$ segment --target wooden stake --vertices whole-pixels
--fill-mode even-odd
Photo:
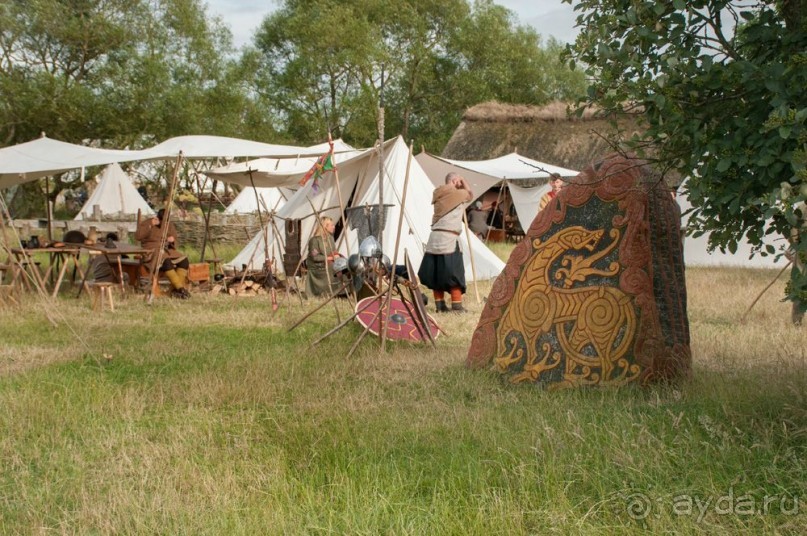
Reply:
[[[466,234],[466,238],[468,245],[468,251],[470,259],[474,287],[477,304],[481,304],[481,301],[477,281],[473,251],[471,243],[470,232],[467,219],[467,214],[463,209],[463,220],[465,227]]]
[[[327,300],[320,304],[311,311],[307,313],[290,327],[287,331],[290,332],[300,325],[307,319],[337,297],[338,293],[346,289],[348,283],[344,283],[335,294],[332,294]]]
[[[488,225],[488,229],[484,241],[487,246],[489,239],[490,232],[492,228],[492,223],[495,219],[495,212],[500,209],[501,202],[502,198],[502,193],[505,187],[506,181],[502,181],[500,186],[500,190],[497,196],[496,206],[494,208],[491,213],[490,223]],[[502,211],[502,224],[504,224],[504,215]]]
[[[369,302],[360,309],[356,311],[342,322],[322,336],[310,344],[312,347],[316,345],[329,336],[338,331],[362,312],[371,306],[375,301],[367,301]]]
[[[385,352],[386,337],[387,333],[391,299],[392,295],[393,283],[395,279],[395,267],[397,262],[399,245],[406,205],[406,197],[410,175],[411,164],[413,157],[413,143],[410,141],[408,158],[400,207],[399,219],[396,234],[396,238],[392,261],[392,272],[388,275],[390,278],[390,283],[387,290],[386,290],[382,308],[383,312],[383,325],[381,331],[381,346],[382,352]]]
[[[788,261],[788,263],[778,272],[776,276],[759,294],[753,301],[741,318],[740,323],[745,323],[746,318],[752,309],[765,293],[779,278],[792,263],[792,261]]]
[[[177,157],[175,164],[172,180],[169,188],[169,192],[164,209],[164,217],[160,224],[162,226],[162,230],[160,245],[152,264],[150,292],[147,298],[147,303],[151,304],[154,298],[159,278],[159,267],[161,264],[162,255],[167,239],[168,231],[170,224],[170,216],[174,193],[178,181],[179,169],[183,159],[183,154],[181,150]]]

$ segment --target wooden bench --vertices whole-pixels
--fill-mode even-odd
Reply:
[[[115,283],[109,282],[98,282],[92,281],[87,283],[88,291],[91,297],[91,306],[93,310],[103,310],[106,302],[108,304],[110,311],[114,312],[114,304],[112,294]]]

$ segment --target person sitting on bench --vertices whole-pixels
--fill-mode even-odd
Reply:
[[[149,268],[155,265],[155,256],[159,256],[158,271],[167,277],[173,287],[171,296],[182,299],[190,299],[190,294],[186,288],[189,263],[187,256],[178,251],[178,241],[176,229],[172,222],[168,222],[167,236],[163,251],[160,251],[163,231],[162,224],[165,214],[165,209],[160,209],[155,217],[141,221],[138,225],[135,235],[135,239],[140,241],[142,248],[151,250],[151,253],[144,256],[144,261]]]

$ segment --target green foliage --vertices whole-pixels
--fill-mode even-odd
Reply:
[[[109,147],[146,146],[172,136],[198,133],[267,138],[273,133],[265,121],[256,120],[237,64],[232,58],[231,35],[219,20],[208,17],[202,0],[86,0],[78,3],[59,0],[5,1],[0,7],[0,124],[0,145],[29,141],[44,132],[51,138],[77,143],[91,142]],[[65,177],[57,177],[51,188],[51,199],[70,184]],[[247,118],[247,133],[241,124]]]
[[[696,208],[690,220],[696,235],[711,231],[711,246],[734,251],[742,236],[757,246],[770,234],[788,237],[797,220],[796,205],[807,197],[807,172],[805,168],[807,145],[807,93],[803,89],[807,83],[807,20],[799,2],[735,2],[727,0],[707,0],[664,2],[628,0],[584,0],[575,2],[581,33],[568,51],[571,58],[587,65],[587,73],[593,77],[586,101],[616,112],[640,106],[647,129],[629,143],[640,155],[651,156],[664,169],[673,169],[688,177],[689,199]],[[807,237],[802,236],[794,247],[807,252]],[[772,247],[761,251],[762,255],[778,252]]]
[[[383,68],[386,132],[398,133],[438,148],[446,142],[467,107],[486,100],[536,104],[580,94],[583,88],[582,72],[571,72],[557,60],[559,45],[553,41],[543,48],[535,31],[515,24],[511,12],[486,0],[469,5],[466,0],[350,1],[288,0],[262,24],[255,41],[256,50],[248,52],[249,61],[259,61],[260,69],[255,81],[256,89],[292,138],[305,142],[321,141],[329,131],[357,145],[367,146],[377,138],[376,116]]]

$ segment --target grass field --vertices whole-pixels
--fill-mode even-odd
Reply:
[[[470,289],[466,304],[474,314],[438,317],[450,336],[438,339],[438,349],[397,344],[380,353],[378,341],[367,338],[351,358],[345,355],[361,331],[352,324],[312,349],[309,342],[336,325],[336,314],[330,305],[290,334],[286,328],[316,304],[292,301],[273,316],[266,298],[196,295],[188,302],[163,299],[148,307],[140,296],[120,298],[115,312],[91,312],[87,299],[64,293],[55,306],[32,300],[21,308],[0,308],[0,533],[275,534],[604,534],[614,533],[803,534],[807,520],[807,329],[790,326],[788,305],[780,303],[784,277],[759,302],[743,325],[738,320],[775,272],[693,268],[687,273],[694,368],[693,380],[675,387],[600,389],[548,393],[529,386],[511,387],[491,372],[466,370],[463,360],[481,307]]]

